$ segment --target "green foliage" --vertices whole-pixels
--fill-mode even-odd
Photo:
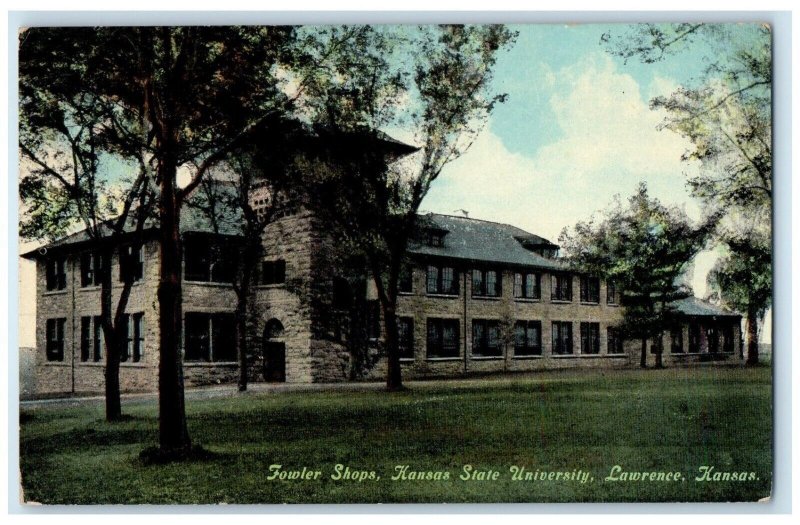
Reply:
[[[622,295],[622,304],[626,307],[623,330],[630,336],[640,338],[653,337],[668,327],[672,317],[670,302],[688,296],[692,293],[680,280],[692,258],[700,251],[714,229],[719,217],[715,215],[695,226],[681,209],[668,207],[648,195],[647,186],[642,182],[637,192],[628,199],[627,207],[618,201],[600,217],[578,223],[571,232],[565,229],[561,234],[560,241],[566,257],[574,266],[584,272],[597,275],[615,282]]]
[[[502,26],[468,26],[376,27],[362,26],[330,30],[327,37],[338,45],[343,31],[359,35],[340,47],[344,58],[332,65],[324,78],[309,85],[307,89],[314,121],[338,137],[327,136],[329,148],[321,153],[316,169],[308,169],[322,205],[320,212],[327,215],[344,240],[361,246],[379,267],[386,268],[402,256],[416,225],[416,214],[423,199],[445,165],[466,151],[495,105],[506,97],[491,93],[490,84],[497,53],[511,45],[516,35]],[[403,162],[393,162],[413,151],[389,139],[385,132],[412,137],[418,151]]]
[[[750,338],[757,336],[755,319],[749,319],[753,311],[761,317],[770,303],[772,287],[770,253],[772,198],[772,37],[769,26],[732,24],[644,24],[616,36],[604,35],[603,42],[610,52],[627,60],[636,56],[646,64],[679,54],[699,42],[709,49],[704,75],[691,85],[681,86],[672,94],[655,97],[651,102],[652,109],[665,110],[667,115],[661,126],[688,139],[693,146],[682,156],[685,161],[699,161],[699,174],[686,180],[693,195],[701,199],[706,207],[725,215],[716,239],[727,248],[729,255],[717,265],[709,280],[713,290],[727,305],[748,311],[748,321],[753,328]],[[757,344],[751,341],[751,353],[757,352]]]
[[[29,176],[22,179],[19,186],[19,194],[23,204],[23,210],[19,226],[19,233],[22,238],[39,240],[51,242],[70,233],[70,226],[74,224],[77,213],[75,202],[64,188],[58,185],[47,183],[42,177]]]
[[[638,58],[645,63],[660,61],[671,55],[679,56],[684,51],[701,44],[708,48],[707,65],[701,78],[690,85],[681,86],[673,93],[655,97],[651,102],[652,109],[664,109],[668,115],[661,126],[688,138],[692,145],[682,158],[700,161],[700,173],[688,180],[692,192],[710,206],[717,208],[753,209],[770,208],[772,195],[771,110],[772,64],[770,27],[762,25],[702,24],[641,24],[617,36],[604,35],[603,42],[611,53],[625,59]]]
[[[719,260],[708,276],[708,282],[724,303],[741,312],[749,312],[753,308],[760,319],[766,310],[771,304],[772,286],[772,251],[768,239],[760,239],[755,236],[726,238],[728,254]]]

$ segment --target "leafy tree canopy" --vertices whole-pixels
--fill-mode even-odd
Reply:
[[[624,329],[628,335],[641,338],[651,337],[661,332],[669,321],[672,301],[691,295],[691,290],[680,281],[688,265],[712,232],[719,217],[715,216],[696,226],[681,209],[663,205],[658,199],[650,197],[645,183],[641,183],[637,192],[629,198],[626,205],[618,200],[600,216],[577,224],[571,231],[565,229],[560,236],[560,242],[567,260],[581,271],[600,276],[615,283],[622,296],[622,304],[626,307]]]

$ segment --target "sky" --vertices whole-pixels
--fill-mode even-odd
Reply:
[[[656,130],[665,114],[648,108],[651,97],[668,93],[702,73],[704,49],[696,49],[684,55],[655,64],[643,64],[614,57],[599,42],[605,32],[625,32],[625,26],[575,25],[535,25],[514,27],[520,32],[516,45],[497,59],[494,88],[509,95],[506,103],[498,106],[478,140],[464,156],[447,166],[422,205],[426,210],[447,213],[459,208],[467,209],[472,217],[509,222],[556,241],[563,227],[571,226],[609,204],[614,194],[631,195],[640,181],[646,181],[653,195],[669,203],[683,205],[691,216],[699,217],[698,203],[687,193],[684,174],[694,172],[698,166],[679,160],[691,144],[673,132]]]
[[[665,203],[680,206],[694,219],[702,217],[702,204],[690,195],[686,185],[687,177],[697,172],[697,163],[681,161],[681,155],[691,147],[688,140],[668,130],[657,130],[666,113],[649,109],[649,100],[657,95],[668,95],[681,85],[689,85],[704,72],[709,57],[719,57],[718,50],[699,42],[679,54],[649,65],[612,56],[601,43],[603,33],[624,34],[629,26],[584,24],[580,25],[549,25],[514,26],[520,32],[516,44],[497,59],[494,89],[508,94],[508,100],[495,109],[485,129],[465,155],[447,165],[423,202],[422,210],[457,215],[460,209],[468,210],[470,217],[513,224],[557,243],[560,232],[608,206],[617,193],[624,199],[633,193],[641,180],[647,183],[651,195]],[[705,277],[717,256],[708,252],[698,256],[690,281],[697,296],[706,295]],[[747,39],[755,27],[742,25],[733,29],[734,34]]]
[[[603,33],[624,34],[629,26],[586,24],[538,24],[511,27],[520,33],[512,48],[500,54],[495,69],[493,90],[509,94],[506,102],[496,107],[482,133],[464,156],[447,165],[421,205],[422,210],[455,215],[466,209],[470,217],[513,224],[557,243],[560,232],[608,206],[617,193],[623,198],[632,194],[641,180],[646,182],[652,196],[682,207],[695,220],[702,216],[701,204],[688,193],[686,177],[697,172],[698,165],[680,159],[691,143],[671,131],[657,129],[666,114],[648,108],[651,97],[669,94],[702,74],[709,57],[718,58],[720,51],[701,42],[651,65],[612,56],[601,43]],[[705,277],[717,256],[707,251],[698,257],[689,279],[697,296],[706,295]],[[754,26],[740,25],[731,31],[744,40],[754,33]],[[21,307],[21,326],[33,317],[23,296]],[[21,291],[31,277],[31,268],[23,268],[20,274]]]

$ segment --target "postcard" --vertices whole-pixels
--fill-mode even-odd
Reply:
[[[772,266],[773,29],[769,24],[689,22],[628,24],[272,25],[29,27],[19,30],[20,499],[27,505],[172,504],[722,502],[768,501],[773,491]]]

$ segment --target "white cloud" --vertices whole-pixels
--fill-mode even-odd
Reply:
[[[472,217],[509,222],[556,241],[561,228],[570,226],[607,206],[615,194],[630,195],[641,180],[647,181],[652,195],[667,203],[683,205],[692,217],[700,217],[699,208],[686,191],[684,172],[698,169],[679,160],[689,144],[673,132],[656,130],[664,115],[651,110],[636,81],[631,76],[617,71],[613,62],[603,53],[589,55],[578,63],[557,71],[551,89],[550,104],[562,133],[561,137],[530,155],[514,153],[507,149],[498,135],[486,129],[468,153],[447,167],[422,206],[428,210],[447,213],[460,208],[468,209]],[[658,85],[667,86],[667,80],[661,79]]]

